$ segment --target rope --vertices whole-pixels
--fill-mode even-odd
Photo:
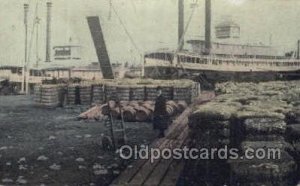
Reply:
[[[120,23],[125,31],[126,35],[127,35],[131,42],[134,47],[139,53],[140,54],[142,55],[142,52],[141,51],[136,44],[129,32],[122,20],[118,14],[116,10],[113,5],[112,3],[111,6],[111,7],[113,11],[117,17]]]
[[[32,25],[31,36],[29,47],[27,59],[27,63],[26,66],[29,65],[30,62],[29,61],[31,56],[31,52],[32,46],[34,35],[35,31],[34,33],[36,26],[35,28],[36,22],[36,21],[35,19]],[[34,16],[36,19],[37,15],[38,5],[38,0],[36,2],[36,4]]]

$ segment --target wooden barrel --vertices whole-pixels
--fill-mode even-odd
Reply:
[[[168,104],[167,103],[166,108],[168,116],[173,116],[175,114],[175,110],[173,106]]]
[[[170,105],[173,107],[175,113],[176,112],[177,112],[179,108],[178,109],[178,104],[174,101],[172,100],[168,100],[170,101],[166,101],[168,102],[165,104]]]
[[[128,106],[129,102],[130,101],[120,101],[119,104],[122,108],[123,107]]]
[[[139,107],[140,105],[138,101],[130,101],[128,105],[132,107]]]
[[[130,87],[126,85],[127,86],[122,85],[118,85],[116,89],[118,98],[121,102],[121,100],[124,101],[128,101],[130,100],[130,96],[131,92]]]
[[[145,100],[145,87],[140,85],[138,86],[131,86],[130,91],[130,100],[137,101],[141,101]]]
[[[154,112],[154,105],[152,104],[150,104],[147,102],[144,103],[140,106],[144,107],[152,112]]]
[[[151,119],[152,111],[144,107],[140,106],[135,108],[136,112],[136,121],[142,122],[149,121]]]
[[[123,110],[123,115],[124,121],[132,122],[135,121],[136,114],[136,110],[131,106],[126,106],[128,107],[124,107]]]
[[[184,111],[188,106],[186,102],[184,101],[178,101],[177,105],[178,104],[179,111],[180,113]]]
[[[155,100],[157,96],[157,86],[153,85],[147,85],[145,88],[145,98],[146,98],[145,100],[151,101],[155,101]]]

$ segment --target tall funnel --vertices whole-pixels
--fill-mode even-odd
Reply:
[[[51,2],[47,2],[47,19],[46,36],[46,60],[44,61],[48,62],[51,62],[51,12],[52,4]]]
[[[206,51],[205,52],[206,54],[210,54],[211,46],[211,0],[206,0],[205,3],[205,47]]]
[[[184,0],[178,0],[178,45],[179,50],[182,50],[184,43]]]

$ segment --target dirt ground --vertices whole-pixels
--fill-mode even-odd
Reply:
[[[118,153],[103,151],[100,145],[101,133],[108,133],[108,128],[103,122],[97,121],[80,121],[76,120],[76,116],[85,109],[81,107],[48,109],[36,107],[31,97],[21,96],[0,96],[0,185],[35,185],[39,186],[46,185],[108,185],[128,163],[120,159]],[[152,129],[151,123],[126,123],[126,129],[129,144],[149,144],[155,138],[156,134]]]

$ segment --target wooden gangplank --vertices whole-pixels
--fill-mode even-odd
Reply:
[[[153,161],[149,160],[140,159],[135,161],[131,166],[123,171],[118,178],[115,179],[111,185],[114,186],[137,186],[141,185],[150,186],[154,186],[158,185],[165,186],[171,186],[176,185],[179,177],[184,166],[184,160],[168,159],[164,159],[160,158]],[[151,144],[149,148],[157,148],[161,150],[165,148],[173,149],[177,148],[181,148],[188,143],[188,117],[192,112],[192,108],[187,108],[184,112],[177,117],[166,132],[166,137],[157,139]],[[198,104],[204,103],[214,98],[214,94],[208,93],[201,94],[201,96],[194,103]]]

